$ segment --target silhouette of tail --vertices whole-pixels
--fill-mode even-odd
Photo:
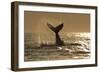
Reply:
[[[63,27],[63,23],[59,25],[55,27],[54,28],[51,24],[47,24],[50,29],[55,32],[56,40],[56,45],[59,46],[63,46],[64,44],[64,43],[61,39],[58,33],[62,28]]]
[[[53,31],[56,33],[57,33],[62,29],[63,25],[63,23],[55,27],[54,27],[50,24],[47,23],[48,27]]]

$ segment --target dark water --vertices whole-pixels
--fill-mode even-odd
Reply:
[[[41,43],[46,45],[45,46],[41,46],[40,44],[40,38],[39,41],[39,42],[35,42],[38,41],[38,40],[34,39],[35,37],[31,35],[33,34],[28,34],[27,38],[25,34],[25,49],[24,53],[25,51],[24,57],[24,61],[39,61],[54,60],[65,60],[74,59],[72,60],[79,59],[83,59],[90,58],[90,38],[89,33],[68,33],[66,34],[60,35],[63,37],[61,37],[64,42],[65,45],[60,47],[56,46],[55,45],[54,39],[49,40],[51,41],[45,40],[43,40],[45,41]]]

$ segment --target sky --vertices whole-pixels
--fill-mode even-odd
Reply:
[[[47,35],[52,34],[54,33],[48,28],[47,23],[48,23],[55,27],[61,24],[62,23],[64,23],[64,25],[62,29],[59,33],[62,34],[68,32],[66,33],[71,32],[90,32],[90,15],[88,14],[72,13],[57,13],[57,12],[55,13],[51,12],[53,13],[49,12],[39,12],[29,11],[25,11],[24,14],[24,29],[25,33],[30,33],[45,34],[49,34]]]

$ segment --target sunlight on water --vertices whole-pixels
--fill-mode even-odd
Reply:
[[[41,36],[36,34],[29,33],[25,33],[25,56],[24,54],[25,58],[24,60],[27,61],[35,61],[50,60],[62,60],[67,59],[65,60],[70,59],[82,59],[89,58],[90,56],[90,33],[86,32],[77,33],[73,32],[70,33],[66,32],[68,33],[59,34],[61,38],[64,42],[65,45],[60,47],[57,47],[55,44],[55,39],[54,35],[50,36],[50,35],[45,36],[45,34]],[[41,44],[43,44],[46,46],[41,46]]]
[[[90,37],[90,33],[76,33],[75,36],[78,37],[88,37],[89,38]]]

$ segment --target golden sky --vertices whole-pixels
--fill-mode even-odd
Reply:
[[[29,11],[25,11],[24,14],[24,24],[25,22],[24,27],[25,33],[42,33],[40,34],[47,33],[51,33],[52,35],[52,31],[48,28],[47,23],[52,24],[50,25],[56,26],[62,23],[64,23],[64,25],[61,31],[60,32],[60,33],[69,32],[90,32],[90,15],[88,14],[71,13],[58,13],[44,12],[37,12]]]

